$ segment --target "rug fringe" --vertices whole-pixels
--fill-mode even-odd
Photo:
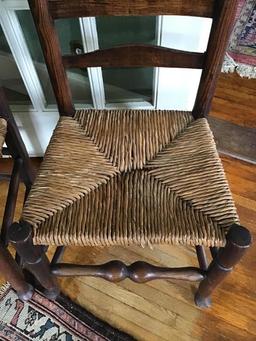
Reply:
[[[0,299],[1,297],[6,291],[7,290],[10,288],[10,284],[8,282],[4,284],[0,287]]]
[[[232,73],[236,71],[241,77],[252,78],[256,78],[256,68],[255,66],[239,63],[238,63],[227,53],[226,53],[222,67],[222,70],[220,70],[224,73]]]

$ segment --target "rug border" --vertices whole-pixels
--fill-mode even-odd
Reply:
[[[99,318],[87,310],[71,300],[67,295],[61,293],[53,303],[60,305],[62,308],[79,320],[92,328],[95,332],[99,334],[99,336],[107,338],[112,341],[136,341],[136,339],[132,336],[112,326],[108,323]],[[7,293],[11,290],[16,291],[7,283],[0,286],[0,300],[4,298]],[[42,292],[36,289],[36,293],[44,297],[45,297]]]
[[[242,24],[242,16],[247,10],[248,12],[248,2],[252,0],[240,0],[237,9],[236,16],[234,22],[234,26],[230,37],[230,41],[227,48],[227,53],[238,63],[251,66],[254,67],[256,66],[255,57],[247,54],[240,51],[232,50],[233,39],[238,47],[237,42],[238,37],[241,33],[240,29],[244,27]],[[255,8],[253,7],[252,11]],[[238,30],[238,33],[235,31]]]

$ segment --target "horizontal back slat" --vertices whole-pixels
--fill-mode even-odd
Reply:
[[[126,45],[107,49],[99,50],[84,54],[74,56],[72,55],[63,56],[63,63],[66,68],[99,67],[136,67],[151,66],[191,68],[203,68],[205,57],[205,53],[199,53],[176,50],[157,46],[147,45]]]
[[[134,1],[128,0],[48,0],[50,13],[54,19],[62,18],[75,17],[100,16],[103,15],[124,16],[135,15],[133,16],[146,15],[185,15],[207,17],[213,17],[213,8],[214,0],[138,0]]]

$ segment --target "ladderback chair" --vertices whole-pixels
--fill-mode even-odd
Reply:
[[[241,227],[224,172],[206,117],[208,113],[234,17],[237,1],[229,0],[121,1],[114,0],[98,1],[72,0],[28,0],[41,43],[59,109],[60,118],[45,154],[43,162],[25,204],[21,220],[9,227],[8,236],[22,259],[27,269],[31,271],[45,289],[48,296],[53,298],[59,293],[54,276],[98,276],[113,282],[127,278],[140,283],[159,278],[201,281],[194,300],[198,306],[209,306],[212,290],[219,284],[241,258],[252,240],[247,229]],[[145,66],[190,68],[203,69],[199,87],[192,112],[164,110],[74,110],[66,73],[67,68],[100,67],[138,67]],[[120,46],[79,55],[62,55],[54,24],[54,19],[106,15],[122,16],[137,15],[186,15],[208,17],[213,19],[207,50],[203,53],[186,52],[157,46],[139,45]],[[130,245],[147,246],[162,244],[195,245],[200,267],[171,268],[159,267],[140,261],[127,266],[118,260],[99,265],[80,265],[60,263],[65,245],[93,246]],[[50,265],[40,245],[57,245],[56,253]],[[208,268],[204,247],[210,247],[213,259]]]
[[[4,149],[4,154],[13,156],[13,169],[11,175],[3,173],[0,168],[0,181],[9,181],[9,185],[8,194],[5,203],[2,199],[1,204],[5,208],[2,222],[0,230],[0,272],[17,292],[20,298],[27,300],[31,298],[33,293],[33,287],[26,282],[21,269],[11,255],[7,248],[8,244],[7,235],[8,227],[12,224],[14,216],[20,180],[23,180],[26,185],[27,190],[26,192],[28,193],[34,179],[34,172],[29,160],[25,147],[22,142],[20,135],[7,102],[3,87],[0,87],[0,158],[2,157],[3,145],[6,140],[7,148]],[[3,193],[1,196],[3,200]]]

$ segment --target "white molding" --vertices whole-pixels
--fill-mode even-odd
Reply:
[[[150,102],[148,102],[144,101],[140,102],[135,101],[133,102],[129,101],[131,102],[115,103],[116,102],[111,103],[107,103],[105,106],[106,109],[152,109],[153,111],[154,107]]]
[[[153,105],[155,109],[158,109],[159,95],[159,79],[160,75],[159,71],[159,67],[155,67],[154,69],[153,84]],[[158,16],[156,20],[156,44],[160,46],[161,46],[162,37],[163,23],[163,16]]]
[[[35,110],[42,111],[44,108],[46,102],[42,88],[30,54],[21,28],[18,19],[14,10],[7,10],[5,6],[0,3],[0,23],[13,56],[30,98]]]
[[[29,154],[32,157],[40,157],[44,155],[46,149],[50,139],[53,131],[59,118],[59,114],[58,111],[44,112],[24,112],[18,111],[14,113],[14,117],[20,132]]]
[[[102,71],[101,67],[90,67],[92,68],[87,68],[88,76],[90,84],[92,97],[94,108],[99,109],[103,109],[105,106],[105,94],[103,80]],[[91,52],[95,50],[99,49],[98,40],[97,30],[96,25],[96,19],[93,17],[88,17],[86,18],[80,18],[79,20],[83,44],[84,52]]]

